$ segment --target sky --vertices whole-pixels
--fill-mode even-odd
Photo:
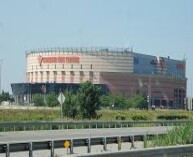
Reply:
[[[3,60],[1,76],[1,85],[3,90],[11,92],[11,83],[20,83],[26,81],[26,52],[33,49],[57,47],[108,47],[132,47],[134,52],[165,57],[170,56],[170,58],[179,60],[186,59],[186,76],[188,80],[187,89],[188,96],[192,96],[193,80],[193,73],[191,69],[193,66],[193,59],[192,55],[193,45],[193,0],[19,0],[15,1],[11,0],[0,0],[0,60]]]

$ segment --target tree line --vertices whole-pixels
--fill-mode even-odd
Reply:
[[[62,107],[64,116],[72,118],[76,118],[78,117],[90,119],[92,118],[96,118],[99,116],[96,111],[104,108],[115,109],[123,110],[125,109],[136,108],[143,109],[147,107],[147,102],[146,97],[140,94],[136,94],[135,96],[130,99],[127,98],[121,95],[114,95],[110,94],[104,95],[101,94],[101,88],[96,85],[92,84],[92,83],[88,81],[81,84],[80,83],[80,87],[76,93],[74,93],[70,90],[66,90],[64,93],[65,98],[65,102]],[[46,95],[46,97],[45,97],[41,95],[35,95],[33,100],[33,104],[36,106],[44,106],[53,107],[60,106],[60,105],[57,99],[58,95],[57,96],[53,93]]]
[[[0,95],[0,105],[3,101],[7,101],[11,103],[15,101],[14,100],[13,96],[8,93],[10,92],[6,92],[2,91],[2,93]]]

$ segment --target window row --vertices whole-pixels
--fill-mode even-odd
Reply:
[[[60,76],[59,76],[57,71],[53,71],[52,75],[51,72],[47,71],[45,75],[46,75],[46,81],[44,79],[44,73],[42,72],[40,72],[40,76],[39,77],[38,74],[38,72],[33,73],[33,72],[28,74],[28,81],[33,82],[45,82],[43,81],[47,82],[60,82],[65,83],[66,81],[67,76],[65,71],[62,71]],[[79,74],[79,82],[81,83],[83,82],[85,77],[85,73],[82,71],[80,71]],[[70,71],[70,83],[74,83],[75,75],[74,71]],[[93,82],[94,75],[93,71],[90,71],[88,75],[89,81]],[[41,79],[39,80],[38,81],[38,77]]]
[[[43,66],[45,68],[46,67],[48,69],[52,68],[51,67],[49,64],[45,66],[45,65],[40,66],[38,65],[33,66],[32,64],[31,69],[32,70],[37,70],[39,66],[41,68],[39,69],[43,69]],[[60,68],[64,69],[65,67],[65,66],[63,63],[62,66],[58,67],[60,66],[57,67],[56,63],[54,66],[54,69]],[[70,66],[72,70],[74,67],[74,66],[72,63],[71,66]],[[91,65],[90,63],[90,69],[94,68],[93,67],[92,63]],[[81,63],[80,68],[81,69],[83,69],[83,65]],[[89,65],[85,65],[86,67]]]

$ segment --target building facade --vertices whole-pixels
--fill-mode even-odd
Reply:
[[[77,85],[88,80],[95,84],[103,86],[104,91],[116,94],[120,94],[129,98],[134,96],[135,94],[140,93],[148,96],[150,100],[150,104],[158,107],[162,106],[170,108],[184,108],[184,99],[186,96],[186,87],[187,81],[185,73],[186,73],[186,62],[183,60],[178,60],[170,59],[170,57],[166,57],[152,56],[143,54],[135,53],[128,49],[95,48],[54,48],[50,49],[47,49],[31,51],[26,53],[27,66],[26,77],[26,84],[12,84],[13,94],[17,97],[20,95],[26,95],[26,100],[29,95],[29,89],[36,85],[37,87],[36,93],[42,92],[42,86],[57,86],[56,84],[73,86]],[[23,91],[17,90],[21,85],[25,86]],[[58,86],[56,92],[59,91]],[[64,90],[65,87],[60,90]]]

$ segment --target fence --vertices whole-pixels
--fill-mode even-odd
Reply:
[[[156,157],[173,157],[191,155],[193,154],[193,145],[184,145],[180,146],[172,146],[168,147],[154,148],[139,150],[133,150],[129,151],[108,153],[98,154],[86,154],[83,156],[79,155],[79,157],[110,157],[114,156],[119,157],[129,157],[127,156],[134,157],[151,157],[149,156]]]
[[[68,129],[75,129],[94,128],[115,128],[130,127],[141,126],[139,127],[147,126],[145,127],[154,126],[176,126],[189,124],[193,122],[192,120],[162,120],[158,121],[106,121],[108,122],[100,121],[93,121],[75,122],[76,121],[68,122],[1,122],[0,125],[0,131],[18,131],[37,130],[49,130]]]
[[[149,134],[147,135],[135,135],[122,136],[102,137],[85,138],[69,139],[52,140],[40,141],[21,142],[7,143],[0,143],[0,154],[3,153],[4,153],[6,157],[10,157],[10,153],[15,152],[19,152],[28,151],[29,153],[29,157],[33,157],[33,151],[42,150],[50,150],[50,156],[53,157],[54,157],[54,150],[60,148],[64,148],[65,142],[68,141],[69,143],[70,154],[72,154],[74,153],[73,148],[76,147],[86,146],[87,148],[87,152],[90,153],[91,153],[91,146],[97,145],[101,145],[103,146],[103,150],[106,151],[107,149],[107,144],[114,144],[116,143],[118,147],[118,150],[121,150],[121,144],[124,142],[130,142],[131,144],[131,148],[135,148],[135,141],[144,141],[144,147],[146,147],[145,144],[146,143],[144,139],[150,139],[155,136],[158,136],[158,135]],[[163,134],[159,135],[159,136],[163,136],[161,135]]]
[[[135,142],[138,141],[144,141],[144,148],[146,148],[145,139],[152,139],[153,136],[158,136],[156,135],[138,135],[136,136],[129,136],[107,137],[88,138],[76,139],[65,139],[48,141],[36,141],[17,143],[18,142],[12,143],[0,143],[0,154],[5,154],[5,157],[10,157],[11,152],[19,152],[28,151],[29,153],[29,157],[33,157],[33,152],[39,150],[50,150],[50,156],[53,157],[55,156],[54,150],[58,148],[64,148],[65,142],[67,141],[69,142],[69,146],[70,154],[74,154],[74,147],[77,147],[86,146],[88,154],[84,154],[83,156],[87,156],[106,157],[110,157],[114,156],[119,157],[125,157],[129,156],[136,157],[147,157],[151,156],[156,157],[165,157],[163,156],[171,157],[175,157],[181,155],[185,155],[192,154],[193,152],[193,145],[176,146],[170,147],[160,147],[136,150],[134,149],[135,147]],[[121,144],[124,142],[131,142],[131,148],[127,148],[132,150],[128,151],[108,152],[107,153],[107,145],[110,144],[117,144],[118,150],[121,150]],[[99,154],[91,154],[91,146],[95,146],[93,145],[102,145],[103,147],[104,152]],[[78,156],[82,156],[80,155],[75,155]]]

